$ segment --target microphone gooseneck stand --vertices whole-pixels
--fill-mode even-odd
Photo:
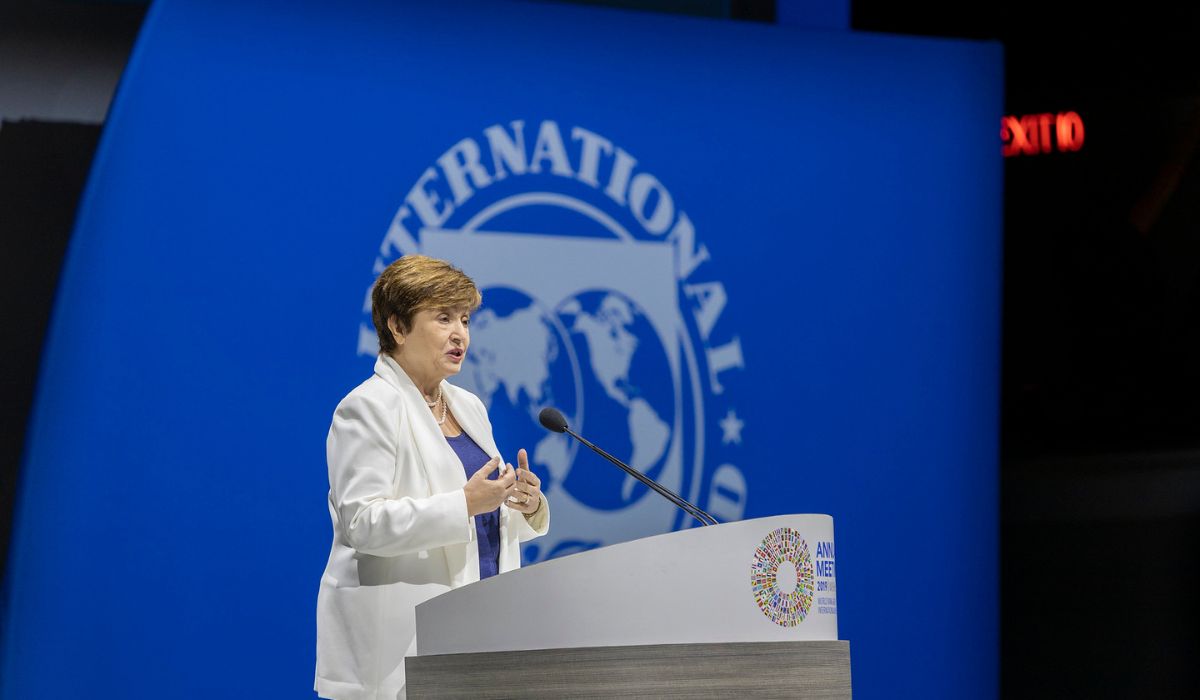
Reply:
[[[556,409],[547,407],[539,415],[539,420],[546,429],[556,432],[568,434],[636,479],[690,515],[705,526],[719,524],[715,518],[639,471],[627,465],[581,436],[569,429],[564,416]]]

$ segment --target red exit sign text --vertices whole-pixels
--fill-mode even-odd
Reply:
[[[1048,113],[1019,116],[1002,116],[1001,128],[1002,152],[1005,157],[1024,155],[1037,155],[1054,152],[1071,152],[1080,150],[1083,146],[1085,130],[1081,117],[1073,110],[1056,114]]]

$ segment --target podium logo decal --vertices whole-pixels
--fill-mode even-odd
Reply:
[[[410,184],[375,257],[371,280],[400,255],[419,253],[453,261],[477,282],[484,302],[472,319],[470,351],[460,373],[450,381],[476,394],[486,405],[503,458],[515,463],[517,448],[526,448],[553,509],[551,533],[523,547],[525,563],[691,526],[688,516],[565,435],[544,431],[536,418],[543,407],[559,408],[575,431],[725,521],[742,518],[748,488],[736,461],[745,425],[738,415],[737,382],[743,362],[740,340],[725,309],[728,293],[680,198],[624,148],[597,132],[548,120],[538,123],[518,121],[490,126],[451,145]],[[379,349],[371,321],[368,287],[359,328],[358,354],[373,358]],[[428,147],[415,141],[411,151]]]
[[[756,549],[751,570],[751,586],[757,605],[770,620],[783,627],[795,627],[805,620],[811,608],[814,592],[814,563],[809,547],[798,531],[787,527],[777,529],[767,535]]]

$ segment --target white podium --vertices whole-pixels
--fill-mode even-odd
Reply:
[[[850,697],[849,645],[837,638],[836,583],[832,517],[825,515],[786,515],[685,530],[606,547],[527,567],[440,595],[416,607],[417,655],[406,660],[409,697],[498,697],[727,697],[733,693],[762,697]]]

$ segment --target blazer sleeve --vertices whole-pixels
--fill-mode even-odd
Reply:
[[[393,480],[398,465],[413,461],[399,458],[401,452],[414,449],[410,439],[401,433],[403,404],[388,406],[368,396],[353,393],[341,402],[335,412],[327,440],[327,456],[332,500],[341,530],[350,546],[360,553],[377,556],[393,556],[470,541],[474,536],[473,524],[467,513],[466,499],[462,490],[430,495],[394,493]]]
[[[519,522],[518,541],[524,542],[548,533],[550,519],[548,499],[543,492],[541,496],[541,508],[531,516],[527,517],[520,513],[514,511],[514,516],[522,516],[514,519]]]

